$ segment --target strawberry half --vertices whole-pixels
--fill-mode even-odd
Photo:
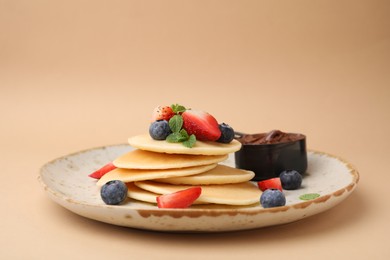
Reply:
[[[157,106],[153,111],[152,117],[152,121],[162,120],[166,120],[169,121],[169,119],[175,115],[174,111],[173,110],[170,106]]]
[[[196,199],[198,199],[201,193],[201,187],[195,186],[197,187],[193,187],[173,193],[161,195],[156,198],[158,208],[186,208],[193,204]]]
[[[276,178],[266,179],[268,180],[259,181],[257,184],[261,191],[264,191],[268,189],[277,189],[281,191],[283,191],[280,179],[279,177],[274,177]]]
[[[101,168],[90,174],[88,176],[92,178],[99,179],[104,175],[112,170],[116,169],[117,167],[113,165],[113,163],[111,162],[105,165]]]
[[[218,140],[221,134],[217,120],[211,115],[209,113],[197,110],[187,110],[182,113],[183,121],[183,127],[189,135],[194,134],[198,140],[205,141],[214,141]]]

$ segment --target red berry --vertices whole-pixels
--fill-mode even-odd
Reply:
[[[169,106],[157,106],[153,111],[152,117],[152,121],[162,120],[166,120],[169,121],[169,119],[175,115],[175,114],[171,107]]]
[[[92,178],[99,179],[104,175],[110,171],[116,169],[116,165],[115,167],[111,161],[110,163],[109,163],[105,165],[101,168],[90,174],[88,176]]]
[[[187,110],[182,114],[183,120],[183,127],[189,135],[194,134],[198,140],[203,141],[215,141],[219,139],[221,134],[217,120],[213,116],[208,113],[202,111],[194,110]]]
[[[280,179],[279,177],[274,177],[276,178],[266,179],[268,180],[259,181],[257,184],[261,191],[264,191],[268,189],[277,189],[281,191],[283,191]]]
[[[201,187],[195,186],[197,187],[193,187],[173,193],[161,195],[156,198],[158,208],[186,208],[193,204],[196,199],[198,199],[201,193]]]

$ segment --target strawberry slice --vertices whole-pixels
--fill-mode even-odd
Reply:
[[[152,117],[152,121],[162,120],[166,120],[169,121],[169,119],[175,115],[174,111],[173,110],[170,106],[157,106],[153,111]]]
[[[266,179],[268,180],[259,181],[257,184],[261,191],[264,191],[268,189],[277,189],[283,192],[281,182],[279,177],[274,177],[276,178]]]
[[[195,186],[197,187],[193,187],[173,193],[161,195],[156,198],[158,208],[186,208],[193,204],[196,199],[200,197],[201,191],[201,187]]]
[[[209,113],[197,110],[187,110],[182,114],[183,120],[183,127],[189,135],[194,134],[198,140],[205,141],[214,141],[218,140],[221,134],[217,120],[211,115]]]
[[[88,176],[92,178],[99,179],[104,175],[110,171],[116,169],[117,167],[113,165],[113,163],[111,162],[105,165],[101,168],[90,174]]]

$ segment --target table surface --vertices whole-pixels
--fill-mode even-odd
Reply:
[[[390,207],[387,191],[390,180],[389,169],[390,95],[390,5],[388,1],[86,1],[0,1],[0,137],[1,183],[0,259],[196,259],[210,254],[214,259],[234,259],[242,256],[267,258],[312,259],[390,259],[388,242]],[[76,215],[51,201],[37,180],[40,167],[48,161],[81,150],[105,145],[125,143],[128,137],[147,131],[152,110],[156,105],[178,103],[210,112],[219,120],[230,124],[237,130],[250,133],[265,132],[274,129],[307,134],[309,148],[337,155],[352,163],[362,176],[355,192],[339,205],[325,212],[295,223],[241,232],[206,234],[177,234],[137,230],[105,224]]]

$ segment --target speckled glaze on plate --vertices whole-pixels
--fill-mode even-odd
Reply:
[[[81,216],[103,222],[121,226],[141,229],[172,232],[216,232],[252,229],[293,222],[328,210],[346,199],[354,190],[359,180],[359,173],[352,165],[337,157],[321,152],[308,151],[308,169],[303,179],[302,188],[292,191],[284,191],[286,196],[286,206],[267,209],[262,208],[259,204],[248,207],[237,207],[218,205],[210,205],[196,206],[186,209],[159,209],[155,205],[128,199],[125,204],[118,206],[105,205],[100,197],[99,189],[96,185],[96,181],[87,175],[108,162],[133,149],[128,145],[122,144],[96,148],[79,152],[56,159],[44,165],[41,169],[38,179],[51,199],[67,209]],[[300,200],[299,196],[308,193],[317,193],[321,196],[313,200],[305,201]],[[234,157],[232,153],[224,164],[234,167]]]

